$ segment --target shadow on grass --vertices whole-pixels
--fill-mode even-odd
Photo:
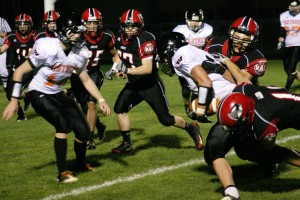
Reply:
[[[281,174],[288,170],[286,164],[282,163],[280,164],[278,169],[279,171],[279,176],[271,178],[265,178],[265,170],[263,166],[253,163],[249,164],[240,165],[236,166],[232,166],[234,176],[235,184],[240,191],[257,192],[268,192],[277,193],[288,192],[300,189],[300,181],[299,177],[295,177],[295,179],[287,178],[280,178],[280,174]],[[203,172],[212,175],[210,182],[219,182],[212,167],[205,164],[198,167],[197,170],[203,173]],[[216,192],[223,193],[223,189],[220,185]]]

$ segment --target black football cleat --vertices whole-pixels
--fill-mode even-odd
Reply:
[[[203,138],[200,132],[200,129],[198,124],[193,122],[189,125],[191,126],[189,130],[187,131],[190,136],[193,140],[195,144],[197,150],[202,150],[204,146],[203,142]]]
[[[118,154],[127,154],[127,155],[131,154],[133,150],[131,144],[127,142],[122,142],[120,145],[113,149],[112,150],[113,153]]]
[[[92,150],[90,149],[95,149],[96,147],[96,145],[93,139],[91,137],[87,143],[87,149]]]

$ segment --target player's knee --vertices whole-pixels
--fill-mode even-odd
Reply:
[[[158,118],[161,124],[163,124],[165,126],[171,126],[175,124],[175,117],[173,115],[167,114],[162,114],[164,115],[159,115]]]

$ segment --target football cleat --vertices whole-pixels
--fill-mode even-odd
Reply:
[[[228,195],[227,195],[220,200],[240,200],[240,198],[236,198],[232,196]]]
[[[190,126],[191,126],[189,130],[188,129],[188,134],[190,135],[194,142],[197,150],[202,150],[204,146],[203,145],[203,140],[202,136],[200,132],[200,129],[197,123],[191,123]]]
[[[96,170],[89,164],[85,164],[81,165],[77,165],[76,167],[76,171],[80,171],[84,172],[85,171],[96,172]]]
[[[87,143],[87,149],[92,150],[90,149],[95,149],[96,147],[96,146],[94,141],[91,137]]]
[[[65,172],[60,173],[57,179],[58,182],[65,183],[69,183],[78,181],[78,177],[77,179],[74,175],[73,177],[73,173],[69,171],[65,171]]]
[[[17,120],[15,121],[17,122],[26,121],[27,119],[26,115],[21,115],[23,116],[18,116]]]
[[[112,150],[113,153],[118,154],[131,154],[133,150],[131,144],[127,142],[122,142],[120,145],[113,149]]]

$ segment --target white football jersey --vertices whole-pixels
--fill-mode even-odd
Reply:
[[[286,31],[285,46],[287,47],[296,46],[300,46],[300,14],[298,14],[294,16],[289,13],[289,11],[287,11],[280,14],[280,21],[281,27],[283,27]]]
[[[173,32],[178,32],[182,34],[183,34],[190,44],[199,48],[201,48],[205,45],[206,41],[212,34],[213,30],[212,26],[206,23],[203,23],[203,27],[199,30],[196,32],[193,31],[189,29],[187,25],[179,25],[173,29]]]
[[[61,46],[59,39],[55,38],[45,37],[37,40],[34,45],[32,51],[32,55],[29,56],[29,58],[34,67],[40,68],[37,73],[32,80],[29,85],[29,91],[36,90],[48,94],[56,94],[62,90],[63,86],[70,77],[74,69],[78,73],[85,69],[88,59],[89,55],[89,51],[86,47],[80,48],[73,47],[67,57]]]
[[[191,76],[191,72],[193,68],[197,65],[202,65],[203,61],[208,60],[208,58],[214,60],[214,57],[205,51],[201,49],[199,49],[191,45],[187,45],[178,49],[174,55],[172,59],[172,63],[174,67],[176,74],[186,79],[188,83],[189,87],[189,89],[196,93],[198,93],[198,86],[193,80]],[[210,73],[208,75],[212,82],[214,93],[214,97],[221,99],[226,95],[232,93],[232,90],[235,88],[236,84],[234,84],[228,81],[222,77],[222,75],[215,73]]]

